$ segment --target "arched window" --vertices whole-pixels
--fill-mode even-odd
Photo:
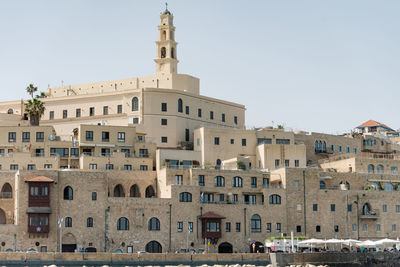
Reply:
[[[70,217],[66,217],[65,220],[65,227],[72,227],[72,218]]]
[[[92,217],[88,217],[87,220],[87,227],[93,227],[93,218]]]
[[[140,198],[141,197],[140,190],[139,186],[135,184],[132,187],[131,185],[130,192],[130,197],[136,197]]]
[[[8,109],[7,114],[13,114],[14,113],[13,109],[9,108],[11,109]]]
[[[133,97],[132,100],[132,111],[138,111],[139,109],[139,101],[137,97]]]
[[[0,224],[6,224],[6,215],[3,209],[0,208]]]
[[[129,220],[127,218],[123,217],[122,217],[118,219],[117,226],[117,230],[129,230]]]
[[[155,196],[155,192],[152,186],[151,185],[147,187],[146,190],[145,197],[147,198],[151,198]]]
[[[326,185],[324,181],[320,180],[320,189],[326,189]]]
[[[12,198],[12,188],[10,184],[9,183],[5,183],[2,188],[1,191],[1,198]]]
[[[162,253],[162,247],[160,243],[156,241],[152,241],[146,244],[146,249],[145,247],[146,252],[151,253]]]
[[[73,200],[73,189],[69,186],[68,186],[64,188],[64,200]]]
[[[179,201],[182,202],[192,202],[192,194],[188,192],[181,192],[179,195]]]
[[[116,185],[114,188],[114,192],[113,196],[116,197],[125,197],[125,192],[123,186],[120,184]]]
[[[215,167],[216,169],[220,169],[221,165],[221,161],[222,160],[218,159],[216,161],[216,166]]]
[[[224,177],[220,176],[216,176],[214,179],[214,185],[217,187],[224,187],[225,185]]]
[[[322,146],[322,151],[325,152],[326,152],[326,143],[327,142],[323,141]]]
[[[175,54],[174,56],[175,52],[174,54],[174,48],[171,48],[171,58],[175,58]]]
[[[368,167],[368,173],[374,173],[374,165],[373,164],[369,164]]]
[[[150,219],[148,225],[148,230],[151,231],[159,231],[160,229],[160,221],[156,218],[154,217]]]
[[[393,191],[394,190],[394,186],[390,183],[385,183],[384,187],[384,191]]]
[[[164,40],[166,40],[166,33],[165,29],[162,33],[161,39]]]
[[[258,215],[256,214],[251,217],[251,231],[254,232],[261,232],[261,217]]]
[[[376,168],[377,172],[377,173],[382,174],[384,170],[384,169],[383,165],[379,164],[379,166],[378,164]]]
[[[183,112],[183,102],[181,98],[179,98],[178,101],[178,112],[181,113]]]
[[[275,194],[271,195],[269,197],[269,204],[281,204],[281,197],[279,195]]]
[[[319,152],[320,148],[319,147],[319,143],[317,139],[315,142],[315,152]]]
[[[371,207],[369,203],[365,203],[363,206],[362,213],[362,215],[370,215],[371,213]]]
[[[161,58],[165,58],[166,56],[166,49],[167,48],[163,47],[161,49]]]
[[[242,178],[240,177],[233,177],[232,182],[232,187],[242,187]]]

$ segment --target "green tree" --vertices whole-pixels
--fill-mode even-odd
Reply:
[[[41,98],[42,94],[38,95],[34,97],[33,94],[39,89],[32,84],[30,84],[26,89],[27,93],[30,94],[31,98],[25,104],[25,111],[28,115],[30,120],[30,124],[33,126],[38,126],[41,117],[44,113],[45,109],[44,103],[38,98]]]

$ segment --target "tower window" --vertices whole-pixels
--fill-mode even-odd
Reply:
[[[171,48],[171,58],[175,58],[174,53],[174,48]]]
[[[165,58],[166,56],[166,49],[167,48],[163,47],[161,49],[161,58]]]

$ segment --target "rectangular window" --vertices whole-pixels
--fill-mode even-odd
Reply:
[[[230,139],[230,144],[234,144],[234,139]]]
[[[356,148],[354,148],[354,154],[357,154],[358,153],[358,149]]]
[[[351,153],[349,152],[351,151],[349,146],[347,146],[346,151],[347,153]]]
[[[90,107],[89,110],[89,114],[90,116],[94,116],[95,114],[95,108],[94,107]]]
[[[204,186],[205,185],[204,176],[205,175],[199,175],[198,178],[198,185],[200,186]]]
[[[299,180],[294,180],[294,186],[296,189],[299,188]]]
[[[269,178],[263,178],[263,187],[265,188],[269,188],[270,183],[269,182]]]
[[[89,169],[97,169],[97,164],[91,164],[93,163],[89,164]]]
[[[167,125],[167,119],[161,119],[161,125]]]
[[[299,160],[295,160],[295,167],[299,167]]]
[[[302,210],[302,205],[301,204],[297,204],[296,208],[297,210],[297,212],[301,212]]]
[[[36,142],[43,142],[44,140],[44,132],[36,132]]]
[[[214,139],[214,143],[215,145],[219,145],[220,144],[219,139],[219,137],[215,137]]]
[[[201,119],[202,115],[202,109],[198,109],[198,117],[200,117]]]
[[[112,164],[106,164],[106,170],[113,170],[114,169],[114,165]]]
[[[281,223],[276,223],[276,232],[279,233],[281,232]]]
[[[289,160],[285,160],[285,167],[289,167],[290,163],[290,161]]]
[[[183,181],[183,176],[181,175],[175,175],[175,184],[178,185],[182,185]]]
[[[241,228],[240,222],[237,222],[236,225],[236,232],[240,232],[240,228]]]
[[[395,207],[396,213],[400,213],[400,205],[396,205],[396,209]]]
[[[185,141],[188,142],[190,141],[190,130],[189,129],[185,129]]]
[[[356,231],[357,229],[357,228],[356,224],[352,224],[352,231]]]
[[[362,227],[362,231],[365,231],[363,232],[367,231],[367,224],[363,224]]]
[[[69,149],[67,148],[50,148],[50,154],[51,156],[55,156],[57,155],[61,157],[69,157]]]
[[[275,162],[275,168],[278,168],[280,164],[280,160],[278,159],[276,159]]]
[[[10,166],[10,170],[18,170],[18,164],[11,164]]]
[[[316,232],[321,232],[321,226],[320,225],[316,225]]]
[[[161,103],[161,111],[163,112],[167,112],[167,103]]]
[[[210,111],[210,117],[209,115],[210,120],[213,120],[214,118],[214,112],[212,111]]]
[[[396,230],[396,224],[392,224],[392,231],[395,232]]]
[[[188,115],[190,114],[190,111],[189,106],[185,106],[185,114]]]
[[[338,225],[334,225],[334,232],[339,232],[339,226]]]
[[[101,151],[101,156],[110,156],[110,148],[102,148]]]
[[[103,115],[108,115],[108,106],[103,106]]]
[[[193,232],[193,222],[188,222],[188,232]]]
[[[296,227],[296,231],[297,233],[301,233],[301,225],[297,225]]]
[[[76,115],[77,119],[79,117],[81,117],[81,110],[82,109],[78,108],[76,110]]]
[[[86,141],[93,141],[93,131],[86,131],[85,136],[86,137]]]
[[[10,153],[8,154],[13,153],[13,149],[8,149],[7,152]]]
[[[230,222],[226,222],[225,226],[226,225],[225,229],[226,227],[226,232],[230,232],[231,230],[231,223]]]
[[[238,202],[238,194],[233,194],[233,202],[236,203]]]
[[[71,157],[77,158],[78,156],[79,158],[79,148],[72,148],[71,147],[70,152]]]
[[[118,142],[125,142],[125,132],[118,132]]]
[[[251,177],[251,188],[257,188],[257,177]]]
[[[67,118],[68,116],[68,110],[63,110],[63,119]]]
[[[22,132],[22,142],[30,142],[30,132]]]
[[[52,120],[54,119],[54,111],[50,111],[49,114],[49,119]]]
[[[331,204],[330,207],[331,212],[335,212],[335,204]]]
[[[161,137],[161,142],[163,143],[167,143],[168,141],[167,137],[163,136],[165,137]]]
[[[266,226],[266,232],[271,232],[272,230],[272,226],[271,228],[272,224],[271,223],[267,223]]]
[[[142,171],[147,171],[148,170],[148,166],[146,165],[140,165],[139,169]]]
[[[28,164],[27,167],[28,170],[35,170],[36,168],[34,164]]]
[[[237,125],[238,123],[238,117],[236,116],[234,116],[234,124]]]
[[[120,114],[123,112],[123,106],[122,105],[118,105],[117,108],[117,113]]]
[[[290,139],[276,139],[276,144],[290,144]]]
[[[178,232],[182,232],[183,230],[183,222],[179,221],[177,224],[177,230]]]
[[[387,212],[387,205],[385,204],[383,205],[382,206],[382,210],[383,212]]]
[[[219,201],[222,202],[224,201],[224,194],[219,194]]]
[[[333,143],[331,146],[331,151],[334,152],[335,150],[335,145]]]
[[[246,146],[246,142],[247,143],[246,139],[242,139],[242,146]]]
[[[221,114],[221,121],[224,122],[225,122],[225,114]]]
[[[338,148],[339,152],[342,152],[343,148],[342,150],[342,146],[339,146]]]
[[[376,230],[377,232],[381,231],[381,225],[379,224],[376,225]]]
[[[145,158],[149,157],[148,149],[139,149],[139,157],[144,158]]]
[[[5,149],[0,149],[0,157],[4,157],[5,155]]]
[[[110,135],[109,132],[107,132],[103,131],[102,134],[102,142],[109,142]]]
[[[313,204],[313,211],[318,211],[318,204]]]
[[[16,142],[16,132],[9,132],[8,135],[8,142]]]
[[[135,117],[135,119],[134,117],[132,121],[133,123],[134,124],[138,124],[139,122],[139,118]]]
[[[132,165],[128,164],[124,165],[124,170],[130,170],[128,171],[132,170]]]
[[[52,168],[52,164],[44,164],[44,168],[47,169],[51,169]]]
[[[352,204],[348,204],[347,206],[347,210],[348,212],[352,212]]]

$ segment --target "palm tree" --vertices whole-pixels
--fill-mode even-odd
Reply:
[[[40,92],[40,94],[35,96],[38,98],[46,98],[47,97],[45,92]]]
[[[44,95],[42,93],[34,98],[33,94],[39,89],[32,84],[28,84],[30,85],[26,88],[27,93],[31,95],[31,99],[26,102],[25,105],[25,111],[28,115],[30,120],[30,124],[33,126],[38,126],[41,117],[44,113],[45,109],[44,103],[38,99]]]
[[[31,95],[32,100],[34,98],[33,95],[38,89],[38,88],[33,85],[35,84],[28,84],[30,85],[26,88],[26,92]]]

